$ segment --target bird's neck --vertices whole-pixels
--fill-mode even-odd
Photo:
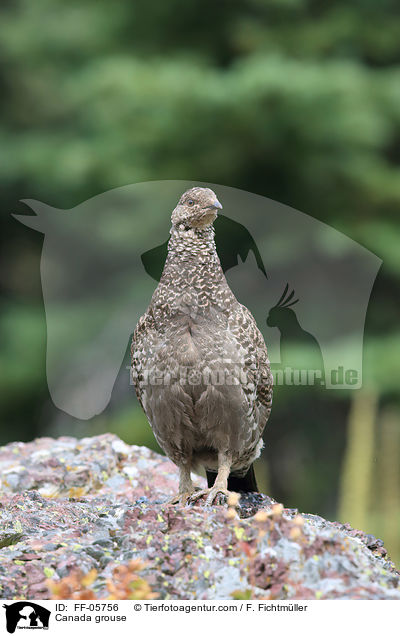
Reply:
[[[214,228],[210,226],[203,228],[191,228],[187,229],[183,226],[173,226],[170,233],[171,237],[169,241],[167,263],[172,261],[175,262],[180,261],[182,262],[203,264],[208,263],[212,266],[219,265],[220,267],[219,259],[217,255],[214,237]]]
[[[212,227],[191,229],[186,229],[182,227],[172,227],[171,236],[168,246],[168,254],[161,279],[153,297],[153,306],[157,308],[159,300],[163,306],[161,311],[165,311],[165,299],[168,299],[168,305],[169,311],[187,314],[194,311],[197,316],[210,311],[210,307],[217,307],[220,312],[230,308],[235,299],[226,281],[216,250],[214,238],[214,231]]]

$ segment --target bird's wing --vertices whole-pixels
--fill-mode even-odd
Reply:
[[[273,377],[271,372],[267,349],[264,339],[260,331],[252,314],[244,305],[241,306],[242,318],[242,334],[245,344],[244,348],[247,352],[245,359],[245,371],[250,381],[243,387],[250,403],[253,402],[254,414],[261,437],[271,411],[273,387]]]
[[[145,314],[140,318],[133,334],[131,348],[131,375],[138,400],[144,411],[145,409],[143,404],[144,378],[143,360],[146,359],[146,354],[151,346],[151,337],[155,324],[153,313],[150,307]]]

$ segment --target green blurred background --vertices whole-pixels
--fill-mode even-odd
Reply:
[[[102,415],[85,422],[62,419],[49,399],[45,371],[46,330],[39,269],[43,237],[14,221],[9,212],[27,213],[21,198],[39,199],[60,208],[69,208],[107,189],[144,180],[183,179],[218,183],[258,193],[292,206],[340,230],[384,259],[373,290],[365,327],[364,388],[358,391],[310,391],[305,388],[278,388],[266,436],[267,447],[256,468],[261,488],[288,506],[342,521],[383,538],[392,558],[400,562],[400,432],[399,428],[400,280],[400,13],[395,0],[316,1],[306,0],[205,0],[186,3],[175,0],[134,1],[74,0],[3,1],[0,18],[1,101],[0,154],[2,194],[0,283],[2,292],[0,326],[0,443],[29,440],[40,435],[93,435],[108,430],[129,442],[157,448],[149,427],[135,399],[119,408],[117,398]]]

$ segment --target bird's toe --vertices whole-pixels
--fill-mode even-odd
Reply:
[[[230,493],[228,490],[216,487],[210,488],[210,490],[208,495],[206,499],[206,505],[209,506],[213,504],[220,505],[226,505]]]
[[[182,505],[187,505],[190,501],[191,497],[196,493],[195,489],[194,491],[190,491],[182,493],[179,493],[170,499],[165,503],[173,505],[179,504]]]
[[[201,497],[208,495],[209,491],[209,489],[201,489],[192,493],[188,499],[187,503],[189,504],[193,504],[197,502]]]
[[[204,497],[206,506],[210,506],[214,504],[219,505],[225,505],[230,494],[228,490],[221,488],[215,487],[204,489],[196,492],[191,495],[188,500],[188,504],[194,504],[200,499]]]

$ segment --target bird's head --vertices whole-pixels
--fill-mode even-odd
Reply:
[[[203,228],[211,225],[215,220],[217,216],[217,210],[223,208],[212,189],[200,187],[195,187],[186,191],[181,197],[172,214],[172,223],[176,226],[183,224],[188,227],[193,228]]]

